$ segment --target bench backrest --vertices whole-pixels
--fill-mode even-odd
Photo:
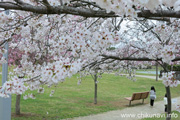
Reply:
[[[146,99],[148,97],[149,93],[150,92],[140,92],[138,93],[133,93],[131,101],[132,100]]]

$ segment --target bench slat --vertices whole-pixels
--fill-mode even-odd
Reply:
[[[124,99],[131,100],[131,97],[127,97]]]
[[[141,94],[143,93],[133,93],[133,99],[131,100],[137,100],[141,99]]]

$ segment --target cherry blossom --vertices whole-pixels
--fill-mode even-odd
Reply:
[[[162,80],[163,80],[163,84],[167,87],[168,86],[173,87],[177,87],[178,85],[179,83],[180,85],[180,81],[175,79],[174,76],[175,72],[169,72],[167,73],[163,73]]]
[[[27,90],[28,86],[27,88],[24,84],[24,80],[21,78],[19,78],[15,76],[10,78],[12,79],[11,80],[6,82],[2,87],[1,90],[1,94],[4,94],[4,98],[6,96],[7,98],[8,94],[22,94],[23,93]]]

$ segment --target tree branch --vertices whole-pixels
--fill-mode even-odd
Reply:
[[[138,13],[138,17],[148,18],[146,19],[151,18],[151,19],[156,18],[160,18],[164,17],[162,18],[166,17],[169,18],[167,17],[176,18],[180,18],[180,11],[175,12],[177,11],[164,10],[162,11],[163,10],[158,10],[154,13],[150,12],[150,10],[143,10],[139,12]]]
[[[116,56],[112,56],[104,55],[104,54],[100,56],[103,56],[105,58],[117,60],[124,61],[122,60],[135,61],[160,61],[163,59],[151,59],[146,57],[140,58],[131,57],[127,57],[121,58]],[[176,57],[176,58],[172,60],[172,62],[179,61],[180,61],[180,57]]]
[[[128,57],[124,57],[122,58],[115,56],[101,55],[106,58],[118,60],[123,61],[123,60],[134,61],[156,61],[157,59],[150,59],[145,57],[144,58],[140,58]],[[160,60],[162,59],[158,59],[159,60]]]
[[[0,2],[0,8],[2,8],[12,10],[19,10],[31,12],[41,14],[68,14],[77,15],[85,17],[104,17],[102,18],[109,17],[118,17],[118,15],[114,15],[116,14],[114,12],[106,13],[106,11],[104,10],[94,10],[86,8],[77,8],[69,6],[51,6],[51,10],[50,11],[47,7],[43,6],[35,6],[28,4],[24,4],[20,6],[13,3],[7,2]]]
[[[16,3],[18,3],[18,4],[12,3],[14,2],[0,2],[0,8],[2,8],[12,10],[18,10],[27,11],[40,14],[68,14],[77,15],[85,17],[119,17],[119,16],[114,13],[116,12],[113,12],[107,13],[106,10],[101,9],[99,10],[95,10],[88,8],[77,7],[67,6],[63,5],[65,6],[60,5],[56,6],[51,6],[51,10],[49,11],[47,7],[43,6],[34,6],[27,3],[25,3],[20,0],[15,0]],[[177,11],[164,10],[162,11],[158,10],[154,13],[151,13],[150,10],[143,10],[139,12],[138,13],[138,17],[140,17],[148,19],[167,18],[171,17],[176,18],[180,18],[180,11],[175,12]],[[94,6],[94,3],[93,4]]]

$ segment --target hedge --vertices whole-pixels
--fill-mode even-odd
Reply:
[[[180,65],[173,65],[173,67],[172,71],[180,71]],[[168,65],[168,69],[171,70],[171,65]]]

